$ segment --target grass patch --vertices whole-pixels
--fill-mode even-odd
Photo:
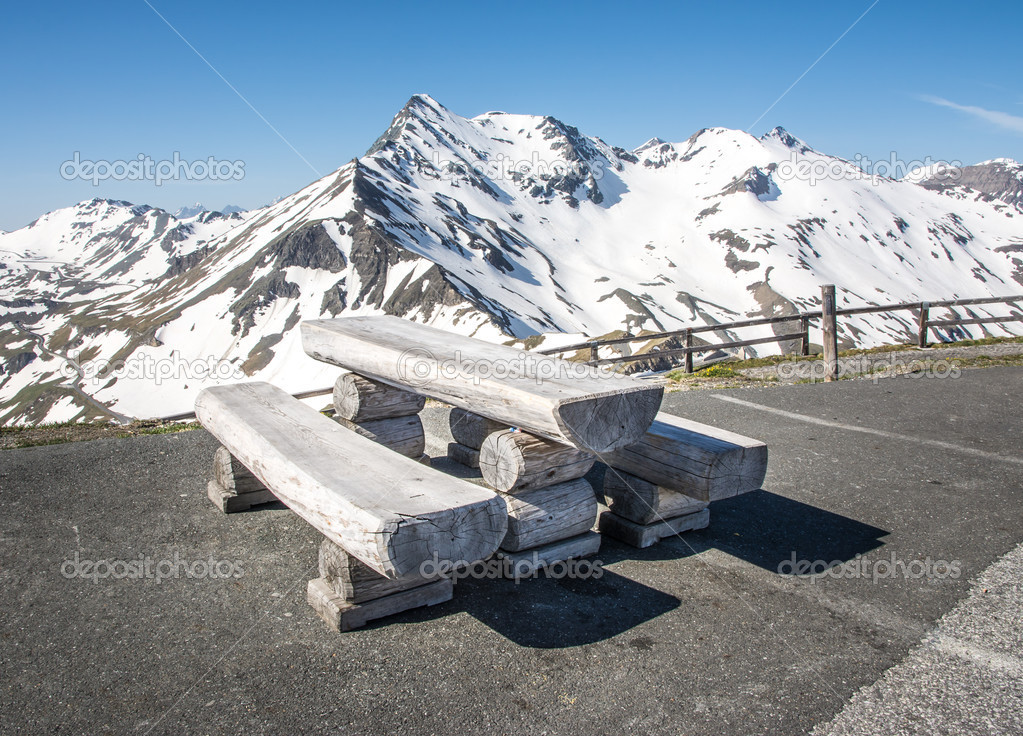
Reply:
[[[30,426],[8,426],[0,427],[0,450],[44,446],[106,438],[123,438],[146,435],[161,435],[193,430],[201,427],[197,422],[162,422],[158,420],[141,420],[124,425],[102,420],[91,422],[81,422],[71,421]]]
[[[949,359],[949,363],[962,368],[973,368],[1005,366],[1023,366],[1023,355],[990,356],[982,355],[977,356],[965,357],[958,357]]]
[[[701,378],[732,378],[741,377],[741,374],[736,371],[731,365],[725,364],[717,364],[694,372],[694,375]]]
[[[664,375],[671,383],[686,384],[690,387],[702,384],[698,379],[736,379],[743,382],[758,381],[779,382],[779,377],[772,375],[761,377],[747,375],[745,371],[758,368],[771,368],[777,365],[821,360],[821,354],[809,355],[774,355],[744,360],[730,359],[687,375],[682,369],[671,370]],[[987,356],[980,355],[949,358],[949,361],[961,367],[1016,366],[1023,365],[1023,355]],[[982,339],[930,344],[933,349],[978,347],[1002,344],[1023,344],[1023,337],[991,337]],[[920,350],[914,342],[913,344],[896,344],[840,351],[838,357],[843,358]],[[844,373],[841,378],[863,377],[888,370],[883,366],[867,367],[855,373]],[[814,383],[814,379],[797,379],[795,383]]]
[[[1007,343],[1005,344],[1016,344],[1023,343],[1023,337],[991,337],[975,340],[968,340],[946,343],[930,343],[931,347],[963,347],[982,346]]]

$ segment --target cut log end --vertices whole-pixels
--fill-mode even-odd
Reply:
[[[635,389],[561,402],[557,408],[556,415],[559,427],[577,447],[598,454],[609,452],[634,443],[642,438],[656,417],[663,397],[663,387],[658,386],[639,390]]]
[[[557,484],[584,476],[592,467],[595,460],[593,455],[570,446],[524,432],[505,430],[489,435],[480,451],[480,469],[484,479],[492,488],[508,493],[516,493]]]

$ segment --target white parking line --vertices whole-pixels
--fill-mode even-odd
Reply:
[[[932,439],[922,438],[828,420],[788,411],[747,401],[730,396],[715,393],[711,394],[713,398],[781,416],[798,421],[850,431],[858,432],[896,440],[911,442],[957,452],[996,461],[1019,465],[1023,465],[1023,458],[999,454]]]

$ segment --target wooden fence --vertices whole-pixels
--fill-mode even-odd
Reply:
[[[945,308],[1004,303],[1018,307],[1017,302],[1023,302],[1023,295],[914,302],[847,308],[836,308],[835,285],[823,285],[822,290],[822,309],[790,315],[746,320],[636,336],[631,335],[603,340],[593,340],[537,351],[542,354],[555,355],[589,349],[590,357],[587,363],[594,365],[614,365],[663,357],[682,357],[684,372],[693,373],[693,355],[724,349],[798,340],[801,346],[800,355],[809,355],[809,330],[811,320],[820,320],[823,337],[823,359],[828,367],[826,380],[838,380],[837,343],[837,317],[842,316],[903,311],[917,311],[917,342],[919,347],[926,348],[929,331],[934,328],[976,324],[996,324],[1023,321],[1023,312],[1002,317],[930,319],[931,310]],[[697,334],[794,322],[800,323],[798,331],[765,337],[694,346],[692,337]],[[684,347],[599,359],[599,347],[665,339],[682,338]]]
[[[693,355],[724,349],[798,340],[801,346],[800,355],[810,355],[809,329],[811,320],[822,320],[824,360],[828,367],[827,380],[838,380],[837,345],[837,316],[904,311],[918,311],[918,346],[926,347],[929,330],[933,328],[975,324],[992,324],[1023,321],[1023,312],[1005,317],[963,318],[930,320],[930,310],[950,307],[1023,302],[1023,296],[990,297],[922,302],[915,302],[836,309],[834,285],[824,285],[822,289],[822,309],[777,317],[751,319],[727,323],[701,326],[666,332],[582,342],[561,347],[535,351],[540,354],[555,355],[586,349],[590,350],[589,364],[597,365],[620,364],[662,357],[683,357],[684,372],[693,373]],[[704,333],[792,322],[800,322],[798,331],[780,335],[697,346],[693,346],[693,335]],[[683,337],[684,347],[634,355],[600,359],[597,353],[600,347],[671,338]],[[333,388],[322,388],[293,394],[298,400],[331,394]],[[163,421],[179,421],[195,418],[193,411],[159,418]]]

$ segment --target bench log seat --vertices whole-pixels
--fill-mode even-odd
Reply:
[[[507,513],[503,500],[492,491],[439,472],[412,459],[406,458],[344,427],[268,383],[254,382],[208,388],[200,392],[195,404],[198,421],[285,504],[324,535],[379,574],[392,579],[419,574],[422,563],[428,560],[471,563],[489,557],[498,547],[507,531]]]
[[[599,458],[608,465],[643,479],[652,484],[707,502],[731,497],[760,489],[767,472],[768,449],[765,443],[725,430],[665,413],[661,411],[641,441]]]
[[[476,339],[390,316],[375,316],[306,321],[301,324],[303,350],[313,358],[341,367],[371,379],[437,399],[503,423],[594,453],[602,453],[640,441],[655,417],[663,394],[663,386],[599,369]]]

